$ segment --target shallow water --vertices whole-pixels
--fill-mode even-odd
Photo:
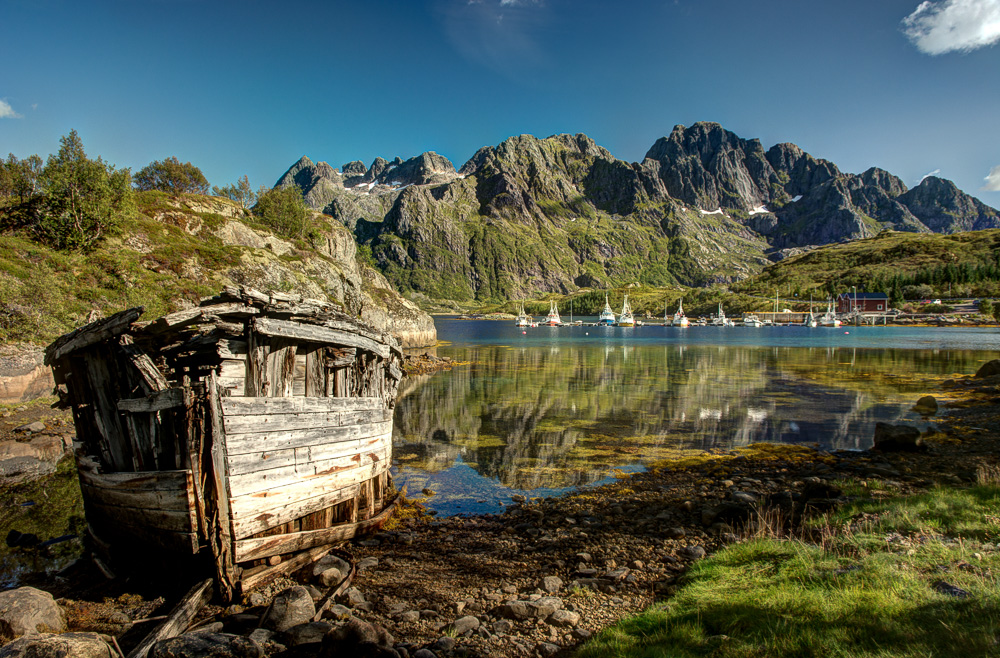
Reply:
[[[1000,333],[995,330],[877,327],[813,328],[795,327],[741,328],[643,326],[631,329],[581,326],[519,330],[510,322],[437,319],[441,355],[469,364],[404,381],[397,404],[394,443],[394,478],[413,495],[426,487],[436,492],[428,506],[444,514],[501,511],[514,495],[553,495],[606,481],[618,471],[632,472],[684,450],[729,449],[761,441],[815,445],[825,448],[864,449],[870,447],[876,421],[904,421],[924,427],[928,423],[910,410],[916,399],[933,388],[927,379],[972,373],[1000,349]]]

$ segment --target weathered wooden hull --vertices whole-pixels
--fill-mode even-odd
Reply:
[[[46,355],[73,411],[78,435],[77,458],[85,507],[92,534],[102,543],[130,549],[144,544],[182,555],[211,555],[217,586],[224,599],[296,566],[318,549],[380,526],[391,515],[390,479],[392,420],[401,354],[393,339],[373,333],[317,303],[243,290],[146,324],[136,323],[139,313],[133,309],[70,334],[51,345]],[[305,315],[309,323],[287,319]]]

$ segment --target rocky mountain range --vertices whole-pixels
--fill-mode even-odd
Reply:
[[[527,297],[542,292],[566,293],[584,287],[613,287],[637,282],[652,285],[700,285],[738,280],[756,273],[769,263],[813,246],[871,237],[885,230],[947,233],[1000,227],[1000,214],[942,178],[928,177],[911,189],[889,172],[874,167],[858,175],[841,172],[833,162],[815,158],[789,142],[765,150],[758,139],[743,139],[714,123],[697,123],[690,127],[676,126],[670,135],[656,141],[639,164],[622,161],[584,135],[557,135],[542,139],[523,134],[478,151],[457,171],[449,160],[431,151],[405,161],[377,159],[368,167],[358,160],[336,168],[303,157],[278,180],[275,186],[298,185],[310,207],[335,217],[352,230],[359,244],[369,247],[379,268],[398,289],[440,299],[495,300]]]

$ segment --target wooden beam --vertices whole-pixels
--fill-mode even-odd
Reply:
[[[119,400],[117,404],[118,410],[133,413],[151,413],[162,410],[185,406],[185,388],[169,388],[143,398],[125,399]]]
[[[244,594],[282,575],[294,572],[318,560],[330,550],[328,546],[322,546],[304,552],[275,566],[254,573],[241,579],[240,586]]]
[[[123,311],[104,319],[96,321],[78,329],[58,339],[47,348],[45,352],[44,365],[50,365],[73,352],[124,333],[141,316],[144,307],[137,307]]]
[[[325,546],[352,538],[357,535],[379,527],[390,518],[399,500],[398,496],[378,514],[364,521],[340,525],[327,529],[308,531],[258,538],[243,539],[236,542],[236,562],[242,562],[280,554],[288,553],[319,546]]]
[[[221,597],[227,601],[231,600],[236,586],[235,567],[233,556],[229,481],[226,463],[226,449],[219,389],[214,371],[210,371],[206,384],[210,421],[210,468],[211,496],[214,515],[214,536],[210,541],[215,562],[217,583]]]
[[[253,319],[253,326],[256,331],[264,335],[308,342],[345,347],[356,347],[376,354],[383,358],[388,358],[390,351],[390,346],[358,333],[358,329],[354,327],[348,327],[344,322],[344,329],[298,323],[261,317]]]
[[[173,609],[164,621],[128,654],[127,658],[145,658],[148,653],[156,642],[174,637],[184,632],[198,613],[210,600],[212,592],[212,579],[206,579],[192,588]]]
[[[384,409],[384,403],[380,398],[374,397],[344,398],[310,397],[293,398],[267,397],[246,398],[223,398],[221,402],[222,410],[226,417],[280,414],[296,414],[306,412],[352,412]]]

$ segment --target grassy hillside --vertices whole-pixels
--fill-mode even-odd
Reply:
[[[358,274],[364,269],[355,259],[356,248],[352,235],[340,223],[314,213],[305,239],[282,240],[227,199],[197,195],[172,196],[159,192],[137,192],[138,214],[126,221],[120,232],[106,239],[88,253],[59,251],[40,244],[25,233],[0,234],[0,340],[44,343],[85,322],[90,314],[105,316],[132,306],[144,305],[147,319],[190,305],[228,285],[241,284],[329,299],[355,311],[364,305],[363,297],[379,299],[385,292],[370,285],[369,277]]]
[[[756,276],[734,286],[734,290],[752,294],[773,295],[777,289],[783,297],[798,293],[801,300],[812,293],[818,299],[847,290],[852,286],[865,290],[889,292],[897,287],[905,298],[918,298],[930,296],[994,296],[1000,293],[1000,229],[949,234],[885,232],[874,238],[827,246],[773,264]]]

